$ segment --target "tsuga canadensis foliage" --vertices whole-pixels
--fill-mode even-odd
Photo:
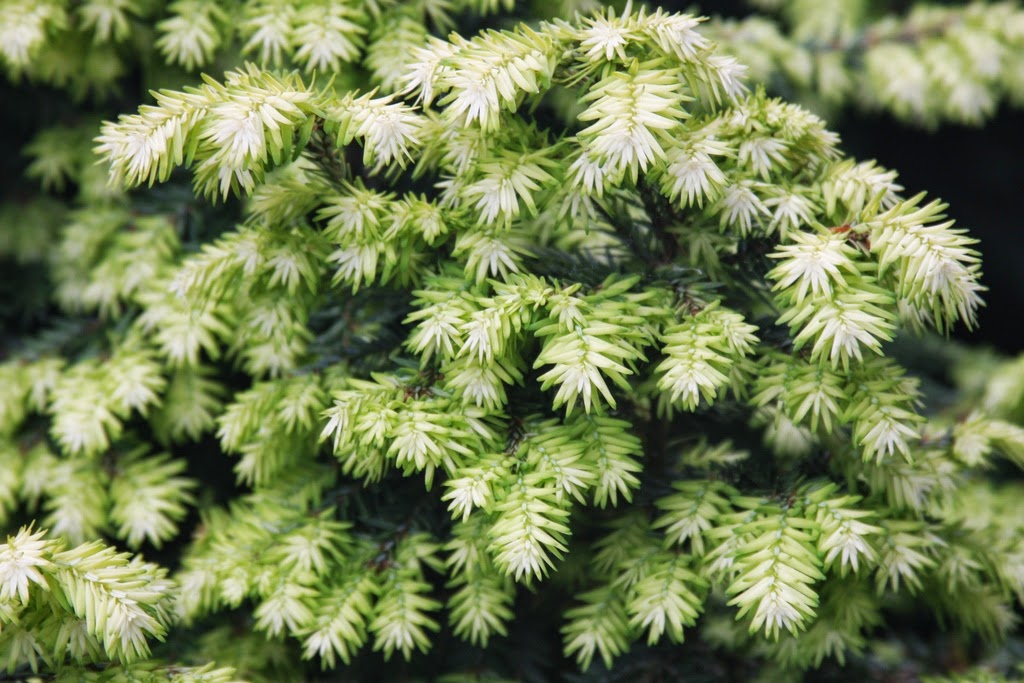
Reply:
[[[43,130],[28,146],[28,174],[48,195],[0,209],[0,253],[24,285],[22,336],[0,338],[0,680],[209,683],[341,680],[534,681],[718,681],[883,680],[881,671],[936,683],[1009,681],[1024,581],[1024,362],[953,345],[944,336],[975,325],[984,290],[977,244],[936,198],[903,189],[894,170],[846,156],[820,116],[769,93],[785,77],[799,96],[841,105],[850,97],[922,124],[983,121],[1000,101],[1024,96],[1024,12],[1011,3],[916,9],[903,19],[873,22],[866,1],[756,3],[784,18],[726,22],[637,5],[604,9],[573,3],[488,30],[469,20],[514,10],[505,0],[322,1],[0,0],[0,59],[8,76],[102,99],[135,67],[162,85],[135,111]]]

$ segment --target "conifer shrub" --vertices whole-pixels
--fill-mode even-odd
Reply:
[[[189,682],[375,680],[787,681],[854,680],[1004,681],[1013,669],[1019,604],[1024,597],[1024,428],[1024,362],[949,343],[951,329],[974,326],[984,291],[977,245],[938,199],[903,190],[894,171],[846,155],[822,118],[767,91],[779,85],[768,59],[753,74],[731,52],[756,56],[768,49],[729,23],[638,5],[567,14],[437,37],[457,24],[514,8],[495,3],[173,2],[0,3],[0,42],[7,74],[103,100],[129,67],[155,82],[203,69],[203,79],[152,91],[152,101],[99,124],[106,104],[83,105],[79,121],[40,132],[30,145],[27,174],[51,194],[0,208],[0,252],[11,266],[0,384],[0,652],[8,680]],[[909,34],[864,23],[836,24],[830,49],[804,40],[831,15],[803,1],[784,4],[792,42],[821,62],[869,43],[926,63],[926,85],[950,68],[949,92],[979,76],[973,91],[904,102],[911,89],[876,87],[877,72],[899,63],[891,53],[844,65],[875,104],[923,124],[985,118],[1001,97],[1021,98],[1022,12],[1012,4],[918,11],[904,21],[933,27]],[[817,80],[792,80],[804,97],[835,84],[819,62]]]

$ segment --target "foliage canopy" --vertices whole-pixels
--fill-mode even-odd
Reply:
[[[8,77],[36,79],[83,97],[107,94],[133,54],[147,70],[255,59],[185,86],[156,89],[136,113],[42,132],[30,145],[28,174],[57,196],[2,210],[0,248],[29,284],[40,277],[52,291],[0,362],[0,519],[11,531],[0,551],[0,647],[9,675],[60,681],[258,681],[405,675],[441,680],[543,680],[564,669],[585,680],[643,680],[668,671],[712,679],[791,680],[820,667],[899,667],[878,653],[910,642],[898,625],[925,609],[964,643],[1010,639],[1024,590],[1021,482],[990,471],[1024,463],[1024,365],[961,349],[938,337],[975,322],[983,291],[976,241],[949,218],[941,200],[905,194],[894,171],[847,157],[819,115],[775,97],[765,44],[736,37],[765,29],[765,18],[739,25],[628,5],[437,38],[462,18],[512,10],[489,1],[384,3],[176,1],[164,8],[138,0],[0,2],[0,42]],[[886,46],[887,28],[848,25],[807,2],[779,4],[796,42],[815,59],[817,80],[780,67],[799,89],[839,104],[826,60],[869,39],[863,82],[918,54],[949,92],[909,102],[910,87],[869,89],[874,103],[928,126],[950,117],[979,122],[1001,97],[1021,98],[1024,15],[1011,3],[914,12],[907,21],[921,32]],[[907,349],[919,344],[952,368],[956,393],[937,385]],[[836,38],[830,51],[806,38],[815,25]],[[55,232],[19,230],[29,214]],[[83,69],[68,71],[65,59],[81,52]],[[541,641],[558,632],[561,652]]]

